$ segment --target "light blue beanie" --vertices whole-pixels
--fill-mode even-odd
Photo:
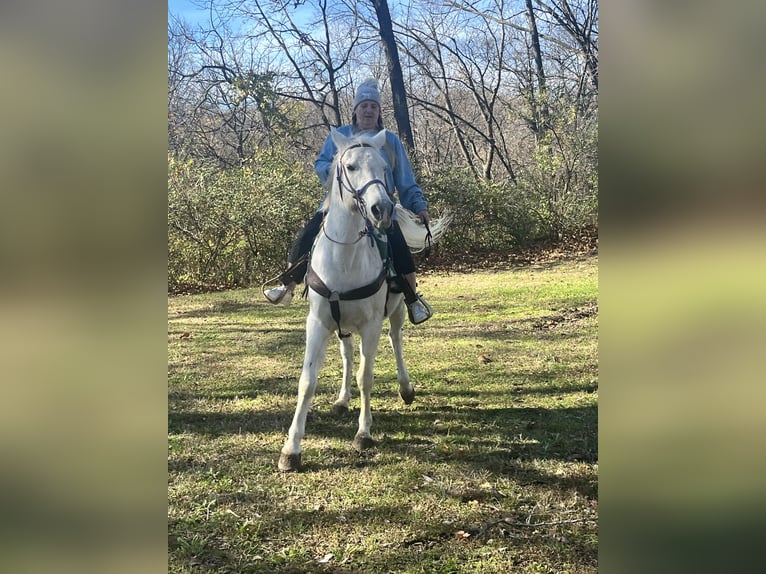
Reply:
[[[369,100],[374,101],[380,106],[381,104],[381,98],[376,79],[366,79],[358,88],[353,103],[353,111],[361,102]]]

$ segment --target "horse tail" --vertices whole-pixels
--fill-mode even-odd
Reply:
[[[415,253],[426,249],[429,245],[427,238],[428,230],[416,214],[406,209],[399,204],[395,204],[395,208],[397,221],[407,244]],[[429,227],[431,234],[430,243],[435,243],[443,236],[452,220],[453,217],[451,213],[445,213],[442,217],[430,220]]]

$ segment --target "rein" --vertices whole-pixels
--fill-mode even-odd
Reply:
[[[333,243],[340,245],[345,245],[347,246],[354,245],[367,235],[373,238],[372,231],[372,227],[368,225],[367,227],[359,232],[357,239],[351,242],[344,242],[336,240],[329,236],[326,230],[325,223],[323,220],[322,229],[323,233],[327,239]]]
[[[430,252],[432,244],[433,237],[428,223],[424,221],[424,224],[426,229],[425,244],[426,244],[424,249],[425,253],[424,252],[424,257],[428,258],[430,256]]]

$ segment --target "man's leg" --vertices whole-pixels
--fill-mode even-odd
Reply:
[[[415,267],[413,259],[402,233],[396,220],[387,233],[393,260],[394,268],[401,279],[398,283],[402,289],[407,307],[410,320],[413,324],[418,324],[427,320],[432,316],[433,312],[430,306],[416,291],[417,287]]]
[[[264,291],[265,298],[274,304],[282,303],[286,305],[291,302],[294,289],[297,284],[303,281],[308,268],[308,255],[316,237],[321,229],[324,213],[319,211],[309,220],[293,242],[288,258],[288,267],[279,278],[282,284],[278,287]]]

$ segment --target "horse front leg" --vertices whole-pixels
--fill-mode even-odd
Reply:
[[[344,415],[349,411],[350,392],[353,373],[354,343],[353,334],[346,337],[340,338],[340,350],[343,363],[343,375],[341,387],[338,398],[334,403],[331,409],[331,414],[338,416]]]
[[[357,382],[360,393],[360,405],[359,428],[352,444],[357,451],[361,452],[370,448],[375,444],[370,431],[372,422],[371,407],[371,393],[374,377],[374,364],[381,332],[379,323],[372,328],[368,327],[360,335],[360,364],[357,374]]]
[[[324,360],[328,339],[330,333],[317,321],[310,322],[310,319],[307,323],[306,348],[303,366],[299,382],[298,394],[296,410],[278,461],[278,468],[282,471],[297,471],[301,469],[301,441],[305,433],[306,418],[317,386],[318,374]]]
[[[389,341],[395,357],[397,366],[397,375],[399,386],[399,394],[405,404],[409,405],[415,400],[415,390],[411,383],[409,374],[403,356],[403,327],[406,316],[405,306],[402,297],[390,316],[389,323]]]

